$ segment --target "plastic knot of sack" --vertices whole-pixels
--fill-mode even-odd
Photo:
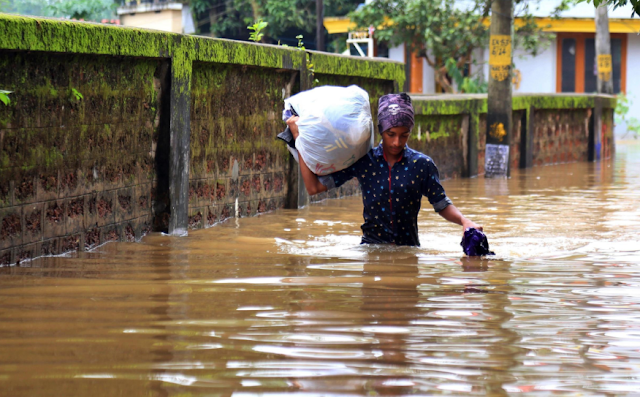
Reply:
[[[495,255],[495,253],[489,250],[489,244],[486,236],[483,232],[478,230],[474,228],[469,228],[465,230],[460,246],[461,245],[465,254],[469,256],[474,256]]]
[[[368,93],[358,86],[353,85],[348,87],[326,86],[319,87],[299,93],[285,100],[283,115],[285,121],[294,114],[299,117],[297,124],[299,135],[294,145],[287,139],[288,135],[286,131],[278,136],[289,143],[288,148],[298,162],[298,153],[302,156],[309,169],[317,175],[322,176],[337,172],[350,166],[365,155],[371,149],[373,141],[373,124]]]

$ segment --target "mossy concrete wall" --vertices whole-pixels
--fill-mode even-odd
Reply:
[[[614,151],[613,128],[613,110],[615,106],[615,98],[610,96],[579,94],[559,94],[537,95],[516,94],[513,98],[513,124],[510,133],[510,165],[512,169],[575,161],[592,161],[611,157]],[[430,155],[438,165],[442,178],[484,175],[486,132],[486,114],[487,110],[486,95],[456,95],[412,96],[416,115],[416,124],[408,145]]]
[[[53,255],[68,251],[89,249],[108,241],[117,240],[133,241],[150,230],[153,222],[152,200],[155,171],[154,135],[159,97],[154,75],[160,63],[156,60],[116,59],[112,57],[15,52],[1,52],[0,57],[0,87],[13,92],[9,107],[0,104],[0,264],[18,262],[45,254]]]
[[[193,69],[192,88],[189,207],[189,228],[200,228],[210,226],[229,217],[253,215],[284,207],[288,187],[286,174],[290,171],[288,161],[289,153],[283,145],[274,139],[277,133],[284,129],[281,118],[283,103],[283,91],[291,81],[291,74],[283,71],[254,68],[239,68],[228,65],[197,63]]]
[[[299,181],[298,166],[275,135],[285,127],[280,119],[283,98],[318,85],[359,85],[369,92],[374,116],[378,98],[404,85],[404,66],[398,63],[327,54],[289,48],[88,23],[0,15],[0,89],[13,91],[10,106],[0,105],[0,266],[41,256],[91,248],[111,240],[136,240],[152,229],[176,234],[213,225],[231,216],[248,216],[282,207],[296,208],[309,202]],[[514,124],[511,134],[511,166],[527,167],[555,162],[604,159],[613,153],[613,97],[587,95],[513,96]],[[483,174],[486,100],[483,96],[414,97],[417,124],[409,144],[433,157],[445,178]],[[326,195],[332,197],[358,192],[355,182]]]
[[[392,91],[404,83],[403,65],[395,62],[366,60],[289,48],[97,24],[4,15],[0,13],[0,89],[13,91],[10,106],[0,105],[0,266],[41,256],[91,248],[111,240],[136,240],[152,229],[179,235],[189,228],[208,227],[230,216],[248,216],[286,206],[296,208],[301,204],[297,165],[275,135],[285,127],[280,118],[284,97],[323,84],[359,84],[369,91],[373,102],[382,94]]]

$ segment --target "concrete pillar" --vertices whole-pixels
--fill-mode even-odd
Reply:
[[[533,140],[535,128],[535,109],[533,106],[529,106],[525,113],[524,119],[522,122],[521,137],[522,141],[521,148],[521,157],[520,168],[529,168],[533,167]]]
[[[612,63],[611,52],[611,45],[609,27],[609,23],[607,3],[599,6],[596,10],[595,23],[596,21],[596,38],[595,42],[598,72],[597,83],[597,92],[600,94],[606,94],[613,95]]]
[[[594,100],[594,106],[589,122],[588,158],[587,160],[591,162],[600,160],[601,156],[601,142],[602,122],[603,106],[601,98],[597,97]]]
[[[170,95],[171,99],[170,112],[170,137],[169,160],[169,184],[170,214],[168,231],[169,235],[183,235],[187,233],[188,223],[190,147],[190,118],[192,62],[184,52],[178,51],[171,60],[171,82]]]
[[[466,177],[472,177],[477,176],[478,170],[478,146],[479,124],[479,114],[477,110],[477,106],[474,106],[474,109],[468,114],[468,121],[467,150],[465,155],[467,156],[466,169]]]

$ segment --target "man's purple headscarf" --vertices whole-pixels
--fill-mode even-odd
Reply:
[[[380,134],[394,127],[408,127],[410,131],[414,125],[414,114],[411,99],[406,93],[402,93],[398,94],[388,94],[379,98],[378,109],[378,127]]]

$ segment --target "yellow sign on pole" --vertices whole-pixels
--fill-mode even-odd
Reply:
[[[597,59],[598,63],[598,70],[599,78],[603,81],[607,81],[611,80],[612,68],[612,59],[610,53],[605,55],[598,55]]]
[[[492,35],[490,38],[490,52],[489,61],[491,78],[498,81],[503,81],[508,78],[512,61],[511,52],[512,50],[511,35]]]

